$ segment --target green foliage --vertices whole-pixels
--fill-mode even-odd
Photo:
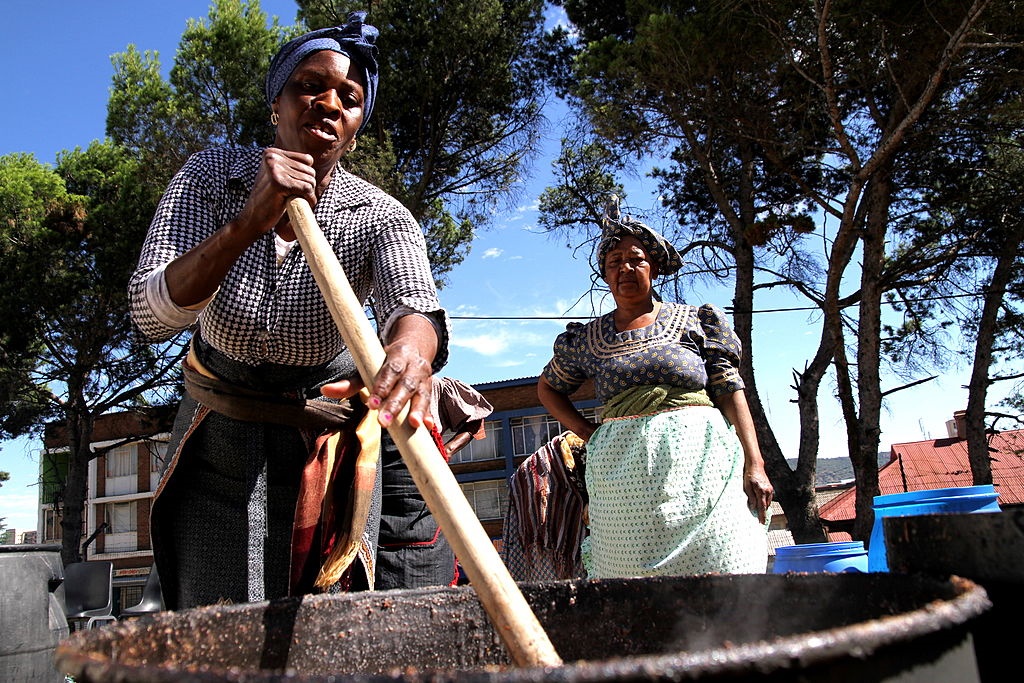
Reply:
[[[563,4],[578,33],[551,33],[563,41],[550,70],[557,89],[567,91],[596,139],[608,149],[602,172],[619,175],[629,160],[665,159],[649,173],[658,180],[665,208],[677,219],[665,227],[666,235],[681,245],[692,244],[701,270],[729,278],[734,248],[760,247],[763,255],[777,252],[794,279],[805,276],[805,257],[794,257],[793,248],[809,230],[811,205],[801,178],[817,183],[823,179],[815,164],[820,157],[827,125],[803,75],[748,3],[660,3],[570,0]],[[544,206],[542,222],[558,222],[564,231],[576,228],[559,217],[548,219],[549,209]],[[792,8],[781,2],[772,11],[782,17]],[[584,199],[587,205],[601,205],[601,196],[591,194]],[[562,186],[573,182],[579,173],[563,172]],[[559,166],[578,161],[564,153]],[[593,224],[582,227],[593,236]],[[591,191],[604,192],[600,183]]]
[[[55,171],[22,154],[0,158],[0,174],[5,190],[0,223],[3,234],[0,267],[13,277],[0,293],[0,396],[0,439],[40,433],[46,422],[59,419],[69,426],[72,458],[68,470],[76,472],[65,487],[64,561],[76,560],[86,482],[84,474],[92,451],[81,446],[91,441],[90,426],[96,417],[116,408],[136,406],[174,395],[176,354],[136,341],[127,306],[127,283],[160,191],[146,180],[146,164],[130,150],[108,141],[61,154]]]
[[[51,246],[64,240],[59,231],[75,224],[59,220],[81,213],[81,199],[69,195],[62,179],[49,166],[38,163],[31,154],[14,154],[0,157],[0,271],[5,273],[5,285],[0,291],[0,437],[8,438],[40,429],[42,420],[54,414],[46,389],[28,379],[34,368],[34,357],[44,352],[44,341],[41,336],[46,324],[43,309],[48,301],[61,300],[60,269],[51,256]]]
[[[133,44],[126,51],[112,56],[114,71],[110,97],[107,107],[106,133],[111,139],[146,160],[149,167],[153,170],[154,182],[165,183],[179,166],[185,156],[199,146],[191,135],[190,125],[178,123],[177,108],[171,86],[162,80],[159,57],[155,52],[139,53]]]
[[[421,1],[374,3],[369,21],[380,28],[380,90],[373,120],[345,166],[396,196],[420,222],[430,246],[435,280],[443,285],[446,274],[465,257],[474,232],[487,226],[499,202],[513,200],[520,172],[535,149],[541,115],[542,82],[530,68],[538,61],[544,38],[541,0],[467,0],[443,4]],[[277,47],[305,27],[280,28],[275,18],[269,27],[257,1],[214,0],[208,19],[188,22],[168,82],[163,81],[156,54],[139,55],[133,46],[115,58],[114,87],[108,110],[108,135],[145,158],[153,182],[164,185],[190,154],[212,145],[266,145],[274,138],[262,89],[265,72]],[[349,11],[365,8],[356,2],[300,2],[298,16],[309,29],[342,24]]]
[[[560,155],[554,165],[561,175],[561,181],[557,186],[546,188],[540,196],[540,226],[551,233],[581,224],[599,226],[605,200],[611,193],[625,199],[623,187],[616,183],[613,171],[622,171],[621,160],[599,139],[582,145],[575,145],[564,138]]]
[[[182,38],[170,76],[170,81],[182,110],[195,120],[204,148],[213,144],[248,145],[266,144],[272,137],[268,105],[265,101],[262,75],[266,73],[273,53],[284,36],[274,17],[268,29],[266,14],[260,10],[258,2],[244,3],[240,0],[219,0],[211,6],[208,20],[190,20]]]
[[[395,195],[421,223],[431,251],[434,278],[443,285],[445,274],[464,259],[474,233],[488,226],[496,206],[514,198],[524,166],[535,150],[539,132],[543,83],[535,68],[545,47],[542,16],[543,2],[536,0],[462,0],[440,3],[429,0],[386,0],[367,7],[360,3],[300,0],[299,17],[311,28],[342,24],[350,10],[369,9],[368,22],[380,28],[380,88],[373,120],[360,139],[359,160],[381,170],[394,161],[385,189]],[[374,150],[387,154],[387,161],[365,162]],[[366,143],[375,138],[377,147]]]
[[[148,51],[141,56],[134,45],[113,56],[114,72],[111,97],[108,103],[107,133],[113,140],[138,154],[147,163],[149,181],[162,188],[191,154],[214,145],[236,146],[269,144],[274,135],[262,89],[263,79],[274,51],[287,35],[274,18],[269,22],[256,1],[214,0],[207,20],[190,20],[182,36],[168,82],[162,78],[158,55]]]
[[[88,149],[61,154],[56,170],[36,163],[30,156],[16,155],[0,158],[0,172],[5,190],[0,225],[5,232],[0,267],[13,276],[0,294],[0,351],[5,358],[0,376],[0,433],[6,438],[40,431],[44,420],[67,414],[70,405],[99,414],[112,407],[129,403],[146,388],[145,379],[158,369],[152,350],[134,342],[128,314],[126,285],[159,194],[150,186],[138,182],[144,175],[140,161],[112,143],[93,143]],[[134,397],[128,386],[140,388]]]
[[[908,373],[943,359],[938,342],[951,317],[904,294],[957,272],[961,289],[989,266],[957,260],[989,243],[1011,247],[988,229],[952,225],[955,189],[964,202],[970,170],[977,174],[982,151],[1000,135],[995,113],[1021,98],[1022,16],[1015,2],[848,0],[817,4],[789,0],[689,1],[633,0],[562,0],[574,29],[551,34],[563,43],[551,61],[570,70],[553,72],[555,88],[565,92],[596,137],[622,159],[659,158],[653,171],[668,215],[679,225],[666,235],[687,249],[684,258],[734,285],[735,326],[745,348],[751,343],[753,291],[785,285],[823,310],[823,336],[813,360],[794,376],[801,419],[801,462],[816,457],[818,388],[831,362],[851,452],[863,475],[858,493],[858,535],[870,529],[871,455],[877,446],[882,353],[887,351]],[[757,397],[753,371],[744,366],[755,419],[779,500],[793,500],[806,485],[791,480]],[[881,311],[887,294],[908,316],[883,328]],[[950,190],[941,205],[933,204],[938,186]]]

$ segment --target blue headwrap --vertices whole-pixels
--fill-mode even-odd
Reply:
[[[605,207],[605,213],[602,223],[603,229],[596,256],[595,271],[598,275],[603,276],[605,259],[609,250],[625,237],[630,236],[636,238],[643,246],[649,258],[658,264],[660,275],[672,275],[682,267],[682,259],[675,247],[663,236],[643,223],[628,216],[621,216],[618,197],[613,195]]]
[[[369,121],[373,108],[378,82],[377,48],[375,44],[379,32],[375,27],[363,23],[367,13],[362,10],[348,14],[348,23],[344,26],[324,28],[307,33],[286,43],[272,60],[266,78],[265,92],[267,104],[271,105],[280,93],[294,69],[304,58],[317,51],[328,50],[344,54],[363,69],[365,78],[363,120],[357,133],[362,131]]]

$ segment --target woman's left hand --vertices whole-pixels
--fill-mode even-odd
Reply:
[[[757,511],[760,524],[766,523],[768,509],[773,499],[774,489],[762,465],[748,464],[744,469],[743,487],[750,509]]]

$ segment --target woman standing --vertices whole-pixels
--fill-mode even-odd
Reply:
[[[767,565],[766,513],[774,492],[764,468],[738,370],[741,347],[722,310],[710,304],[695,306],[662,302],[652,287],[657,276],[674,274],[681,266],[680,254],[662,236],[636,220],[619,218],[615,209],[606,218],[596,264],[616,303],[615,310],[585,325],[573,322],[555,341],[553,358],[545,367],[537,388],[541,402],[562,425],[587,441],[587,487],[589,503],[591,578],[720,573],[760,573]],[[587,379],[592,377],[602,408],[602,424],[587,421],[568,398]]]
[[[363,23],[365,12],[351,13],[347,25],[310,32],[285,44],[273,59],[264,84],[276,136],[270,148],[214,148],[194,155],[172,180],[155,214],[130,285],[133,321],[144,336],[158,342],[192,328],[191,351],[184,368],[187,390],[169,446],[172,458],[159,486],[152,514],[154,553],[169,610],[217,602],[255,601],[311,591],[332,548],[349,541],[358,556],[334,567],[329,591],[372,586],[379,507],[379,473],[375,499],[360,498],[357,518],[345,520],[346,497],[368,488],[351,484],[359,471],[375,471],[379,433],[407,403],[411,426],[430,425],[431,374],[447,359],[448,320],[438,302],[420,228],[408,211],[386,193],[345,171],[339,164],[369,120],[377,91],[377,29]],[[309,201],[360,302],[372,299],[387,358],[363,405],[347,401],[362,385],[289,223],[285,204],[295,196]],[[368,409],[377,431],[354,429]],[[369,452],[369,468],[356,468],[353,462]]]

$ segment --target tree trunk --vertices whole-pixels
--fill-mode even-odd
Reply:
[[[61,524],[62,530],[62,559],[65,564],[82,561],[82,543],[85,524],[85,505],[88,494],[88,476],[89,464],[94,456],[91,445],[95,417],[85,408],[69,404],[67,422],[69,445],[68,471],[64,487],[64,499]]]
[[[802,373],[794,372],[794,387],[796,391],[800,426],[800,435],[796,473],[800,486],[794,493],[798,502],[809,497],[814,501],[812,517],[809,513],[794,526],[789,509],[786,510],[794,540],[798,543],[826,542],[827,537],[819,515],[815,494],[816,466],[820,442],[819,404],[818,399],[821,382],[830,365],[832,359],[831,348],[823,336],[815,356]]]
[[[878,166],[866,191],[867,215],[862,241],[861,291],[857,341],[857,377],[858,409],[857,420],[847,428],[857,431],[858,454],[854,461],[858,486],[857,503],[858,507],[852,535],[855,539],[869,540],[874,521],[873,499],[878,493],[878,455],[880,439],[880,417],[882,398],[880,387],[881,325],[881,300],[885,288],[882,277],[886,261],[886,238],[892,190],[889,168],[889,164]]]
[[[801,446],[800,466],[794,471],[786,461],[763,407],[754,375],[754,356],[751,342],[753,335],[752,313],[754,302],[753,281],[754,277],[753,254],[750,247],[736,249],[736,284],[733,300],[736,333],[744,350],[739,372],[746,386],[745,390],[765,464],[765,470],[775,489],[775,498],[781,506],[796,543],[822,543],[825,537],[814,492],[815,467],[817,455],[817,404],[815,400],[813,425],[814,445],[808,458]],[[801,436],[802,444],[808,425],[801,419]]]
[[[84,521],[84,508],[88,485],[88,458],[82,458],[81,441],[82,426],[77,415],[69,415],[66,423],[68,427],[69,443],[68,469],[64,485],[63,505],[61,521],[62,533],[62,559],[65,565],[81,561],[81,544]]]
[[[817,445],[817,407],[815,402],[814,419],[806,424],[801,418],[801,444],[804,440],[804,429],[810,428],[814,447],[808,452],[801,448],[799,466],[795,471],[791,469],[774,434],[761,401],[754,373],[753,339],[753,313],[755,256],[748,229],[756,220],[754,189],[749,174],[742,174],[740,183],[741,213],[732,220],[736,274],[733,301],[735,330],[743,350],[740,371],[767,474],[775,490],[775,497],[785,512],[788,526],[796,543],[823,542],[826,538],[819,514],[815,492]],[[755,160],[749,145],[741,145],[741,154],[744,168],[750,168]]]
[[[979,322],[965,418],[965,423],[968,454],[974,485],[993,484],[991,466],[984,421],[987,391],[991,381],[989,377],[1000,307],[1007,288],[1013,278],[1020,245],[1024,236],[1024,222],[1014,221],[1018,227],[1005,230],[1003,247],[999,252],[991,280],[985,290],[983,307]]]

